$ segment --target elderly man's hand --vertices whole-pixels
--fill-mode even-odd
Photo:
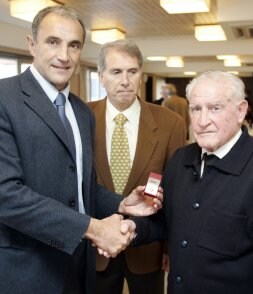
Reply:
[[[155,197],[146,196],[144,193],[145,186],[139,186],[130,193],[120,204],[119,208],[119,212],[124,214],[136,216],[146,216],[151,215],[155,213],[162,207],[163,197],[163,190],[160,186],[157,196]]]

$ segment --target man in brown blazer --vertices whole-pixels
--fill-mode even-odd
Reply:
[[[98,182],[110,190],[115,191],[114,182],[111,172],[110,165],[112,133],[115,126],[114,118],[119,113],[123,114],[127,120],[124,126],[127,135],[130,155],[130,174],[122,192],[125,196],[137,185],[146,185],[150,171],[162,174],[166,162],[177,148],[183,146],[185,142],[185,132],[183,120],[179,115],[167,109],[141,100],[137,95],[141,83],[143,59],[139,48],[132,42],[125,40],[120,40],[103,45],[99,54],[98,67],[101,85],[106,88],[107,96],[104,100],[88,103],[89,107],[93,110],[96,120],[95,149],[95,160]],[[123,253],[113,259],[107,259],[101,256],[97,256],[97,293],[109,293],[118,294],[122,293],[124,278],[126,278],[130,294],[154,293],[159,294],[164,294],[164,272],[162,268],[163,252],[163,244],[158,241],[153,243],[135,248],[129,248]]]
[[[186,99],[177,95],[177,89],[175,85],[170,83],[169,83],[162,86],[167,93],[168,98],[166,99],[162,102],[162,106],[166,107],[176,112],[184,119],[186,132],[187,136],[189,135],[189,128],[190,122],[188,110],[188,103]]]

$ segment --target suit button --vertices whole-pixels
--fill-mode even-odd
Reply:
[[[70,164],[69,169],[71,172],[75,172],[75,166],[71,165]]]
[[[176,278],[176,282],[177,284],[181,284],[182,282],[182,277],[181,276],[177,276]]]
[[[181,243],[181,245],[184,249],[185,248],[188,246],[188,242],[185,240],[184,239]]]
[[[198,172],[197,171],[193,171],[193,174],[196,178],[198,176]]]
[[[75,205],[75,200],[71,200],[70,199],[69,204],[70,207],[74,207]]]
[[[200,204],[198,202],[194,202],[196,203],[193,203],[193,209],[198,210],[200,208]]]

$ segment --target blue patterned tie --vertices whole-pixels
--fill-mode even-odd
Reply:
[[[65,112],[65,108],[66,98],[64,94],[60,92],[59,93],[55,101],[55,103],[58,113],[66,131],[72,154],[75,160],[76,152],[74,137],[72,128],[68,119]]]

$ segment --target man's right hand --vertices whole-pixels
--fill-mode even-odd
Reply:
[[[115,257],[119,253],[126,248],[135,236],[135,224],[130,220],[123,220],[123,216],[115,214],[111,216],[101,220],[99,220],[92,218],[91,219],[88,229],[85,234],[84,237],[91,240],[94,246],[98,247],[98,252],[103,255],[107,257]]]

